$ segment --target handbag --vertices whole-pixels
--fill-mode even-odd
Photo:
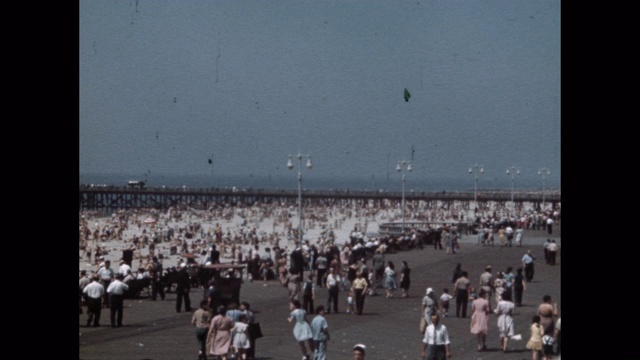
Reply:
[[[544,335],[541,340],[542,340],[543,348],[543,354],[547,355],[551,355],[554,354],[554,349],[553,351],[555,341],[553,337],[549,335]]]
[[[263,337],[263,335],[260,324],[259,322],[249,323],[249,334],[253,339],[257,339]]]

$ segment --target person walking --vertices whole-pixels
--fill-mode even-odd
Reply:
[[[489,295],[486,291],[480,290],[478,299],[474,300],[472,303],[471,332],[472,334],[476,335],[477,341],[477,351],[482,351],[486,350],[486,338],[488,331],[488,319],[490,312],[490,304],[487,298]]]
[[[190,280],[189,275],[186,268],[188,266],[184,262],[180,264],[180,269],[177,274],[177,281],[176,296],[177,294],[176,303],[176,312],[180,314],[183,300],[185,305],[185,311],[188,312],[192,311],[190,299],[189,295],[190,289]]]
[[[339,286],[341,280],[340,275],[336,274],[335,269],[331,267],[327,276],[326,282],[326,286],[328,290],[327,305],[327,314],[331,313],[331,305],[333,302],[333,309],[336,314],[338,313],[338,298],[340,289]]]
[[[547,248],[549,260],[549,265],[556,265],[556,258],[559,247],[555,240],[556,239],[553,239]]]
[[[290,303],[290,308],[291,312],[288,318],[289,324],[294,324],[293,333],[303,355],[303,360],[311,360],[305,344],[307,341],[310,352],[315,352],[312,330],[306,319],[306,312],[301,307],[299,300],[292,300]]]
[[[451,357],[450,341],[448,332],[446,326],[440,323],[438,314],[434,314],[430,316],[430,325],[426,328],[422,346],[422,351],[421,355],[423,359],[430,360],[444,360]]]
[[[459,317],[466,318],[468,304],[469,298],[469,292],[470,280],[467,278],[468,274],[466,271],[462,271],[461,277],[457,279],[454,285],[454,297],[456,301],[456,316]]]
[[[111,282],[114,278],[115,274],[114,270],[110,267],[111,263],[110,260],[106,260],[103,265],[98,269],[97,273],[100,277],[100,281],[105,290],[107,289]],[[106,308],[110,307],[109,299],[109,295],[105,292],[103,296],[102,307]]]
[[[235,354],[235,359],[238,359],[238,353],[242,360],[246,360],[247,356],[247,352],[250,347],[250,343],[248,333],[248,318],[245,313],[240,314],[237,322],[234,322],[234,325],[231,331],[233,335],[232,338],[232,346],[236,355]]]
[[[540,316],[540,324],[544,330],[544,335],[548,335],[552,336],[554,332],[554,317],[558,316],[557,302],[552,304],[552,299],[550,295],[543,295],[543,302],[539,305],[537,314]]]
[[[517,228],[515,234],[515,239],[517,246],[518,247],[522,247],[523,233],[523,229],[521,228]]]
[[[362,315],[365,298],[368,285],[367,281],[363,276],[363,272],[358,272],[356,275],[356,279],[352,283],[352,289],[354,293],[356,309],[356,315]]]
[[[248,334],[250,346],[246,352],[247,359],[253,360],[255,358],[256,336],[257,334],[253,330],[259,327],[259,323],[256,323],[255,314],[250,308],[250,304],[246,301],[240,302],[240,309],[243,314],[247,316],[247,318],[249,329]]]
[[[234,325],[233,320],[229,317],[225,315],[226,311],[225,306],[221,305],[216,310],[216,314],[211,321],[207,338],[207,347],[209,355],[213,355],[217,359],[226,360],[231,346],[231,339],[232,341],[231,330]]]
[[[431,325],[432,321],[432,315],[437,313],[438,308],[438,304],[436,296],[434,290],[430,287],[426,289],[426,293],[422,301],[422,315],[424,318],[427,325]]]
[[[538,356],[542,351],[542,337],[544,334],[544,329],[539,325],[540,320],[540,316],[534,315],[532,318],[532,323],[530,329],[531,334],[529,339],[526,345],[526,348],[532,350],[532,360],[538,360]],[[545,359],[545,357],[542,358]]]
[[[481,275],[479,280],[479,284],[478,288],[480,291],[483,290],[488,294],[488,297],[491,297],[493,290],[493,276],[491,273],[492,269],[491,265],[486,265],[485,270]]]
[[[513,281],[513,298],[516,306],[520,307],[522,305],[523,293],[526,289],[526,284],[525,279],[523,274],[523,270],[521,267],[516,270],[516,274]]]
[[[147,267],[151,281],[150,285],[152,290],[151,300],[156,302],[159,293],[161,300],[165,300],[165,295],[164,288],[165,284],[162,282],[163,272],[163,267],[156,256],[152,256],[152,262]]]
[[[310,314],[314,313],[315,286],[313,279],[313,273],[309,273],[307,279],[303,284],[302,289],[302,297],[303,301],[302,304],[302,308]]]
[[[318,255],[318,256],[315,261],[317,270],[317,279],[317,283],[316,283],[318,287],[324,287],[325,285],[325,276],[327,272],[328,264],[328,260],[324,251],[322,250],[321,250]]]
[[[129,290],[129,286],[123,282],[122,283],[123,275],[119,273],[115,275],[115,280],[110,283],[106,291],[110,297],[110,317],[111,327],[122,327],[123,315],[123,305],[124,293]]]
[[[514,328],[513,313],[515,306],[511,299],[511,295],[508,291],[502,294],[502,299],[498,303],[494,312],[498,317],[497,322],[497,326],[500,336],[501,347],[504,353],[508,352],[507,351],[507,347],[508,341],[510,337],[514,336]]]
[[[326,360],[327,343],[330,339],[329,329],[327,321],[325,317],[325,310],[324,306],[320,305],[315,309],[316,315],[310,325],[312,333],[312,337],[314,345],[314,360]]]
[[[385,281],[386,289],[387,293],[386,298],[391,298],[393,297],[393,293],[397,287],[395,267],[393,262],[392,261],[388,261],[388,265],[384,272],[385,274]]]
[[[409,290],[411,281],[410,278],[410,274],[411,270],[408,265],[407,261],[402,261],[403,266],[402,267],[400,273],[400,288],[402,289],[402,293],[401,297],[408,297],[409,295]]]
[[[94,327],[99,327],[100,325],[99,321],[100,321],[101,310],[102,306],[101,302],[105,292],[104,286],[99,283],[100,276],[96,274],[92,277],[92,282],[83,289],[83,293],[86,299],[87,303],[87,312],[88,316],[87,323],[87,327],[91,326],[92,322]]]
[[[509,292],[512,296],[513,299],[513,286],[515,275],[513,272],[513,267],[509,266],[503,274],[504,284],[504,290],[505,292]]]
[[[192,325],[195,326],[195,332],[199,351],[198,360],[207,360],[206,341],[209,328],[211,321],[212,315],[209,308],[208,304],[208,300],[201,300],[199,309],[195,311],[192,317],[191,322]]]
[[[527,250],[527,253],[523,256],[522,261],[524,269],[525,274],[525,278],[527,282],[531,282],[533,280],[534,274],[534,265],[535,257],[532,255],[531,250]]]

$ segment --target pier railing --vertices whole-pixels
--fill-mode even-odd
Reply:
[[[257,202],[270,204],[275,202],[286,203],[297,200],[297,190],[291,189],[256,189],[218,188],[158,187],[135,188],[112,186],[100,186],[80,185],[79,190],[79,203],[80,209],[111,209],[152,208],[163,209],[181,204],[197,207],[206,208],[214,204],[253,204]],[[368,201],[401,200],[402,192],[335,190],[312,190],[304,189],[303,194],[303,200],[304,204],[331,203],[350,201],[364,202]],[[417,192],[411,191],[404,194],[407,201],[436,201],[447,202],[462,201],[472,206],[474,191],[434,192]],[[478,191],[477,200],[480,204],[492,201],[505,203],[511,200],[511,191]],[[514,202],[521,204],[525,202],[542,203],[543,196],[541,191],[518,191],[513,194]],[[545,202],[554,206],[560,203],[561,195],[559,191],[545,191]]]

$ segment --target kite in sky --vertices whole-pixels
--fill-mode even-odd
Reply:
[[[410,97],[411,97],[411,96],[408,90],[405,87],[404,92],[404,96],[405,102],[408,102]]]

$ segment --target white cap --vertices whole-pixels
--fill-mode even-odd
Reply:
[[[353,348],[353,350],[359,349],[364,353],[366,349],[366,346],[363,344],[356,344]]]

